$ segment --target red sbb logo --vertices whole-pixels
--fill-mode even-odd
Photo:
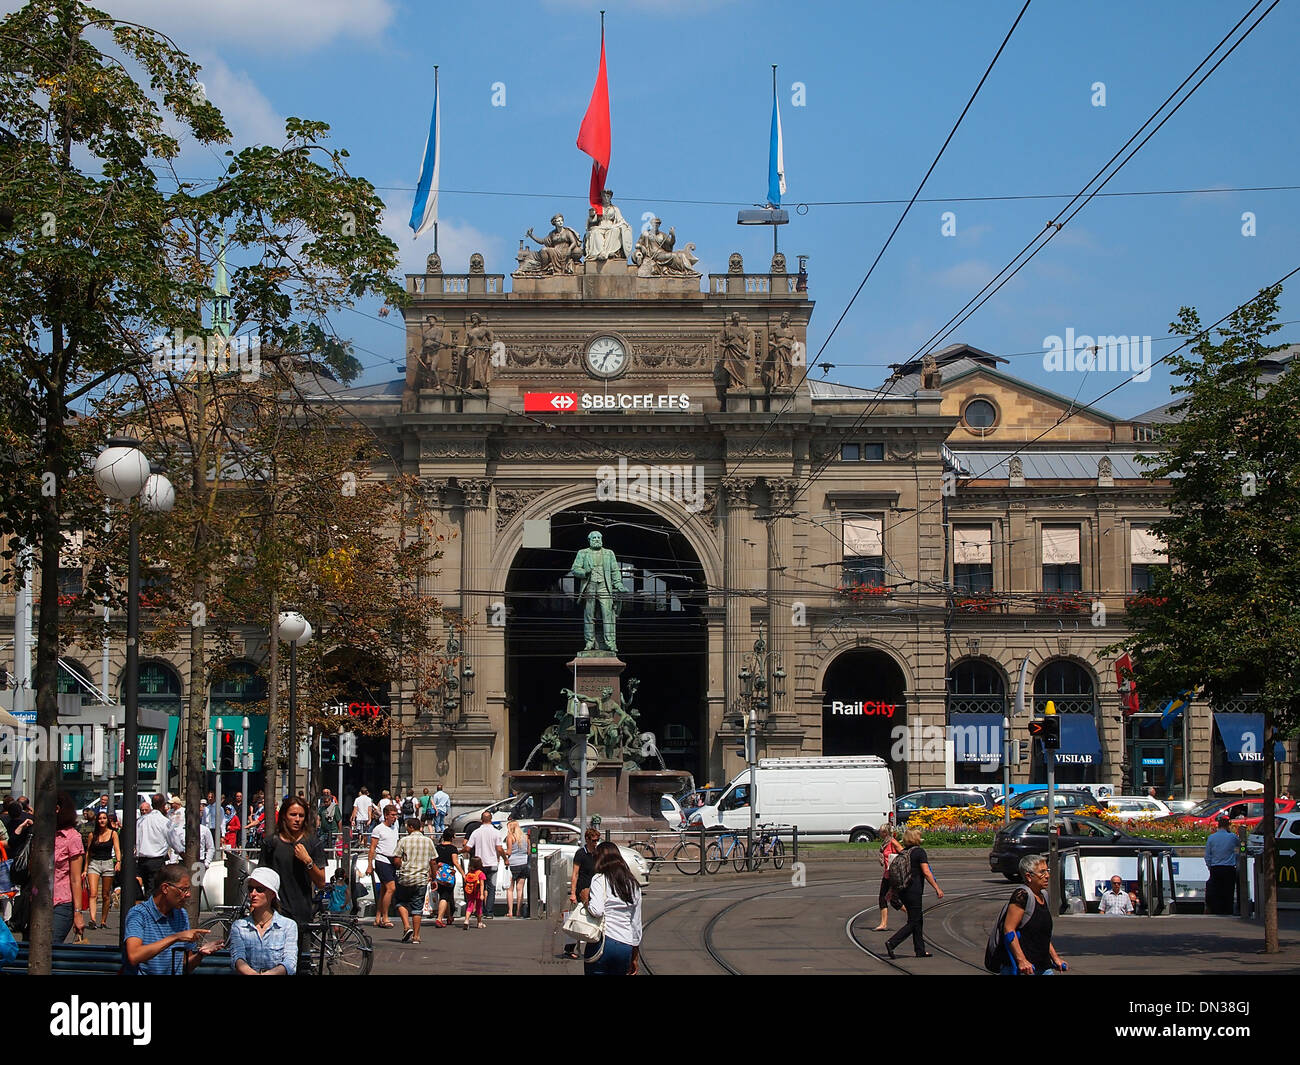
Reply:
[[[568,393],[525,393],[524,412],[544,412],[567,411],[577,408],[578,400],[576,394]]]

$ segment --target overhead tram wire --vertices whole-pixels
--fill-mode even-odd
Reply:
[[[1086,192],[1143,132],[1262,4],[1264,0],[1258,0],[1156,109],[1138,129],[1089,180],[1057,217],[1050,222],[996,274],[994,280],[1006,273],[1034,244],[1039,245],[995,288],[988,292],[991,281],[956,314],[917,349],[909,363],[931,348],[933,343],[946,337],[985,303],[1067,224],[1188,100],[1204,82],[1253,31],[1281,0],[1276,0],[1216,62],[1179,102],[1091,193]],[[889,385],[902,376],[901,364],[878,391],[879,395],[854,421],[840,437],[841,443],[857,431],[883,400]],[[837,450],[832,448],[825,459],[808,475],[807,483],[796,491],[794,498],[799,499],[830,465]],[[1081,197],[1083,202],[1061,222],[1060,217]],[[987,296],[962,318],[963,313],[986,292]],[[1166,357],[1156,361],[1153,366],[1165,361]],[[1039,243],[1045,232],[1047,239]]]
[[[913,359],[945,339],[976,312],[1054,238],[1119,172],[1148,141],[1172,118],[1200,87],[1254,31],[1281,0],[1275,0],[1136,146],[1091,193],[1083,194],[1128,148],[1250,17],[1264,0],[1257,1],[1159,106],[1146,121],[1112,156],[1064,208],[954,316],[917,348]],[[1008,270],[1012,271],[989,291],[990,287]],[[1077,207],[1071,208],[1080,197],[1084,197]],[[1020,256],[1026,256],[1019,264],[1015,265]]]
[[[860,283],[813,358],[806,363],[802,375],[789,396],[783,402],[781,409],[773,415],[767,426],[729,474],[724,461],[723,481],[733,476],[756,451],[759,445],[782,416],[790,409],[794,394],[804,382],[851,309],[881,260],[971,108],[1033,0],[1026,0],[930,165]]]

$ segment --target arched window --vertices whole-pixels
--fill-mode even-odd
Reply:
[[[959,784],[985,785],[998,783],[1003,751],[1002,720],[1006,711],[1005,682],[1000,671],[987,660],[968,658],[957,663],[949,673],[948,716],[949,733],[953,743],[955,782]]]
[[[1052,659],[1039,668],[1033,683],[1033,703],[1035,715],[1042,715],[1049,700],[1061,718],[1061,746],[1056,756],[1055,778],[1058,783],[1069,784],[1098,783],[1105,758],[1096,721],[1095,685],[1092,674],[1080,664],[1068,659]],[[1031,763],[1031,783],[1046,783],[1046,769],[1040,744],[1034,742]]]

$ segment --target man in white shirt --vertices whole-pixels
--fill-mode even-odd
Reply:
[[[438,783],[430,805],[434,811],[434,827],[435,837],[440,840],[446,826],[446,819],[450,812],[451,804],[450,796],[443,789],[442,784]]]
[[[369,832],[373,802],[368,793],[368,789],[363,786],[354,802],[351,820],[353,834]]]
[[[207,909],[202,895],[204,878],[215,852],[215,842],[211,831],[206,824],[200,823],[199,830],[199,850],[197,867],[191,871],[192,886],[200,893],[200,909]],[[176,856],[175,861],[183,863],[185,850],[186,838],[185,825],[183,821],[178,825],[171,825],[169,833],[169,846]]]
[[[1132,915],[1134,911],[1133,903],[1121,877],[1117,875],[1112,877],[1108,889],[1102,893],[1099,902],[1099,913],[1103,915]]]
[[[481,859],[486,877],[484,903],[485,916],[489,919],[494,917],[495,894],[495,880],[499,860],[507,857],[500,832],[492,823],[492,814],[485,810],[481,816],[481,824],[468,838],[463,848],[464,853],[472,853]]]
[[[392,927],[388,912],[396,887],[396,869],[391,860],[399,840],[399,832],[397,828],[398,807],[390,802],[384,813],[384,820],[371,831],[367,875],[376,877],[379,883],[376,900],[376,917],[374,923],[376,927]]]
[[[155,877],[167,862],[168,856],[170,824],[164,812],[166,805],[163,795],[156,795],[151,809],[139,818],[137,825],[136,851],[137,855],[138,877],[141,881],[144,898],[153,895]]]

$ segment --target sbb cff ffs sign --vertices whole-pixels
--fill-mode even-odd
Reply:
[[[1028,728],[1031,737],[1041,740],[1044,750],[1056,750],[1060,748],[1060,720],[1058,716],[1053,715],[1030,720]]]

